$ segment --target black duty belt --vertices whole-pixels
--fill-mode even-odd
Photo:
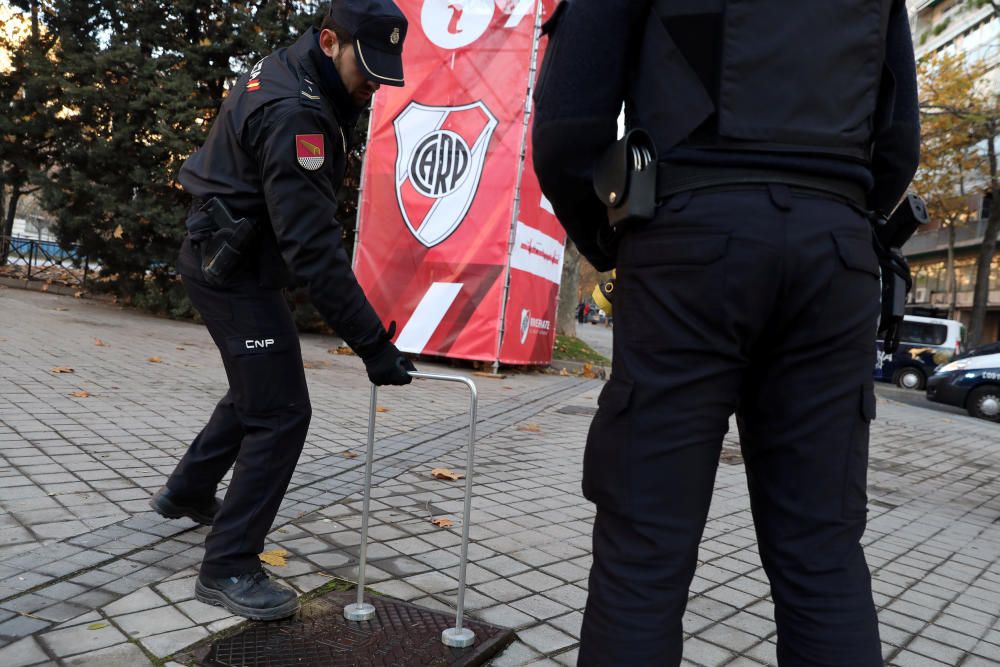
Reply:
[[[735,186],[764,186],[768,184],[783,184],[793,188],[814,191],[822,195],[831,195],[857,205],[863,209],[867,207],[866,193],[862,185],[848,181],[809,174],[804,174],[774,169],[694,166],[659,162],[657,170],[657,198],[662,200],[672,195],[687,191],[709,189],[720,190]]]

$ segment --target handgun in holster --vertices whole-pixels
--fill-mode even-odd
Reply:
[[[899,345],[907,295],[912,286],[912,279],[909,266],[901,250],[902,245],[911,237],[920,226],[929,223],[925,202],[916,194],[909,194],[889,217],[874,216],[874,246],[879,259],[881,274],[881,311],[877,334],[883,337],[883,351],[890,353],[895,352]]]
[[[201,252],[203,277],[207,283],[214,286],[224,285],[240,263],[246,250],[253,239],[256,229],[255,224],[247,218],[236,219],[221,199],[213,197],[200,206],[196,212],[188,218],[187,227],[192,240]]]

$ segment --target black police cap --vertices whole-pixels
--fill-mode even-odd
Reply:
[[[368,79],[385,85],[404,86],[402,58],[402,49],[408,25],[405,15],[391,0],[332,0],[328,14],[334,22],[352,36],[355,53],[359,67]]]

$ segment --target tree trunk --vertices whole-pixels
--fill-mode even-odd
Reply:
[[[579,265],[582,257],[572,241],[567,240],[564,256],[564,262],[561,279],[559,295],[556,329],[558,334],[572,336],[576,335],[576,321],[577,306],[579,302]]]
[[[0,250],[0,265],[6,264],[9,251],[9,245],[12,234],[13,223],[15,218],[20,197],[23,194],[19,188],[14,187],[11,192],[9,201],[7,205],[6,215],[3,224],[3,228],[0,234],[3,238],[3,246]]]
[[[947,287],[946,288],[949,300],[949,318],[956,319],[957,301],[957,289],[955,271],[954,255],[955,239],[956,235],[955,226],[955,220],[948,227],[948,246],[946,270]]]
[[[1000,181],[998,183],[996,145],[995,147],[996,131],[990,133],[987,142],[990,176],[991,207],[977,261],[977,269],[971,323],[969,335],[970,347],[981,345],[989,297],[989,282],[993,257],[996,249],[998,232],[1000,232]]]
[[[6,226],[4,230],[0,231],[0,266],[4,265],[8,262],[9,246],[8,236],[6,233]],[[2,180],[0,180],[0,211],[5,211],[5,186]]]

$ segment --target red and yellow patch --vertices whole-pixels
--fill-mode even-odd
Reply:
[[[322,166],[325,160],[325,139],[323,134],[307,134],[303,135],[296,135],[295,140],[296,156],[299,163],[302,167],[308,170],[317,170]]]
[[[259,89],[261,85],[260,79],[251,79],[246,86],[246,90],[250,92],[254,91]]]

